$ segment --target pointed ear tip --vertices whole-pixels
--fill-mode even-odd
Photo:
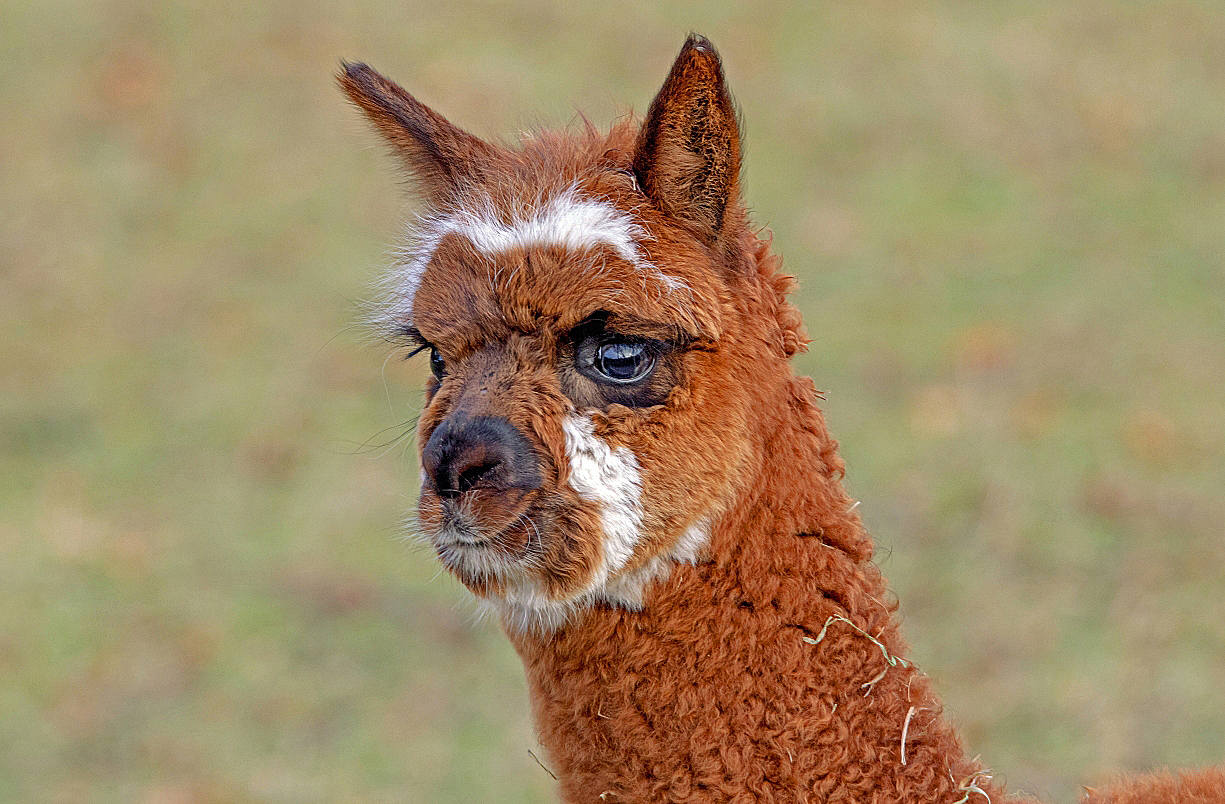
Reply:
[[[352,95],[358,80],[361,70],[365,65],[342,60],[339,65],[339,68],[335,74],[335,79],[340,88],[347,94]]]
[[[372,102],[380,106],[386,106],[389,95],[404,94],[397,86],[374,69],[363,62],[355,62],[341,61],[340,68],[336,75],[337,82],[342,91],[353,101],[365,109]]]
[[[345,60],[341,60],[339,66],[339,70],[336,75],[337,80],[343,85],[357,83],[364,77],[372,75],[378,75],[375,71],[363,62],[352,62]]]
[[[715,49],[709,39],[695,32],[690,32],[687,37],[683,47],[684,50],[709,51],[714,53]]]
[[[716,49],[710,40],[703,36],[692,31],[686,39],[681,52],[682,57],[687,56],[701,54],[713,59],[716,64],[720,63],[720,57]]]

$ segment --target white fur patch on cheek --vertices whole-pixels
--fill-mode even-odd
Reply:
[[[640,541],[643,512],[641,501],[642,487],[638,463],[633,453],[626,447],[613,448],[595,435],[592,417],[569,414],[562,421],[570,472],[569,483],[580,496],[599,505],[603,536],[603,560],[600,572],[594,583],[601,584],[610,575],[625,566]]]
[[[582,592],[563,600],[550,599],[526,568],[505,567],[497,575],[504,585],[501,594],[484,602],[499,613],[505,626],[514,631],[547,634],[564,625],[577,612],[597,603],[633,610],[642,609],[649,585],[668,577],[678,564],[695,564],[709,542],[712,518],[703,515],[683,530],[671,548],[630,571],[625,571],[641,541],[644,513],[642,498],[642,472],[635,454],[627,447],[614,448],[594,434],[594,418],[570,413],[561,420],[570,475],[567,481],[582,499],[595,503],[600,516],[600,559]]]
[[[641,567],[612,579],[601,590],[596,590],[595,598],[613,605],[618,605],[631,610],[643,608],[647,587],[654,582],[666,578],[677,564],[695,564],[709,542],[709,521],[702,519],[686,528],[670,551],[652,557]]]

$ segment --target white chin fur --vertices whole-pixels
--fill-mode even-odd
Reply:
[[[640,611],[644,604],[646,591],[651,584],[667,578],[677,564],[694,564],[709,541],[709,524],[704,520],[687,527],[671,550],[651,558],[641,567],[611,578],[571,599],[560,601],[547,599],[533,584],[507,585],[504,595],[498,598],[478,598],[478,605],[491,614],[496,614],[507,628],[514,631],[548,634],[563,626],[577,613],[596,605],[604,605]]]

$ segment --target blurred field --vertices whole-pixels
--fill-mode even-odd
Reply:
[[[1214,3],[546,3],[290,2],[145,5],[124,0],[17,1],[0,8],[0,768],[0,801],[174,804],[233,802],[550,802],[552,781],[536,762],[519,662],[493,626],[472,624],[462,589],[397,538],[416,483],[409,434],[425,366],[402,363],[352,325],[406,208],[391,161],[331,85],[339,58],[368,60],[464,126],[490,137],[585,113],[602,123],[648,102],[690,28],[718,44],[746,118],[748,198],[796,274],[814,344],[799,366],[828,391],[827,411],[900,601],[918,661],[935,679],[973,749],[1015,787],[1061,802],[1114,770],[1225,762],[1225,6]]]

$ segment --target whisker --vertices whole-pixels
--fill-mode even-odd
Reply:
[[[361,443],[337,439],[334,443],[355,445],[350,451],[339,451],[338,454],[357,455],[369,455],[379,450],[392,447],[406,436],[416,432],[417,419],[407,421],[384,428]],[[400,428],[406,428],[390,440],[380,443],[374,443],[380,436]],[[373,457],[379,458],[386,454],[385,451]]]
[[[386,365],[395,355],[395,351],[391,351],[387,356],[383,362],[380,372],[383,385],[384,386],[385,396],[388,406],[389,413],[394,416],[395,412],[394,407],[392,403],[390,391],[386,376]]]

